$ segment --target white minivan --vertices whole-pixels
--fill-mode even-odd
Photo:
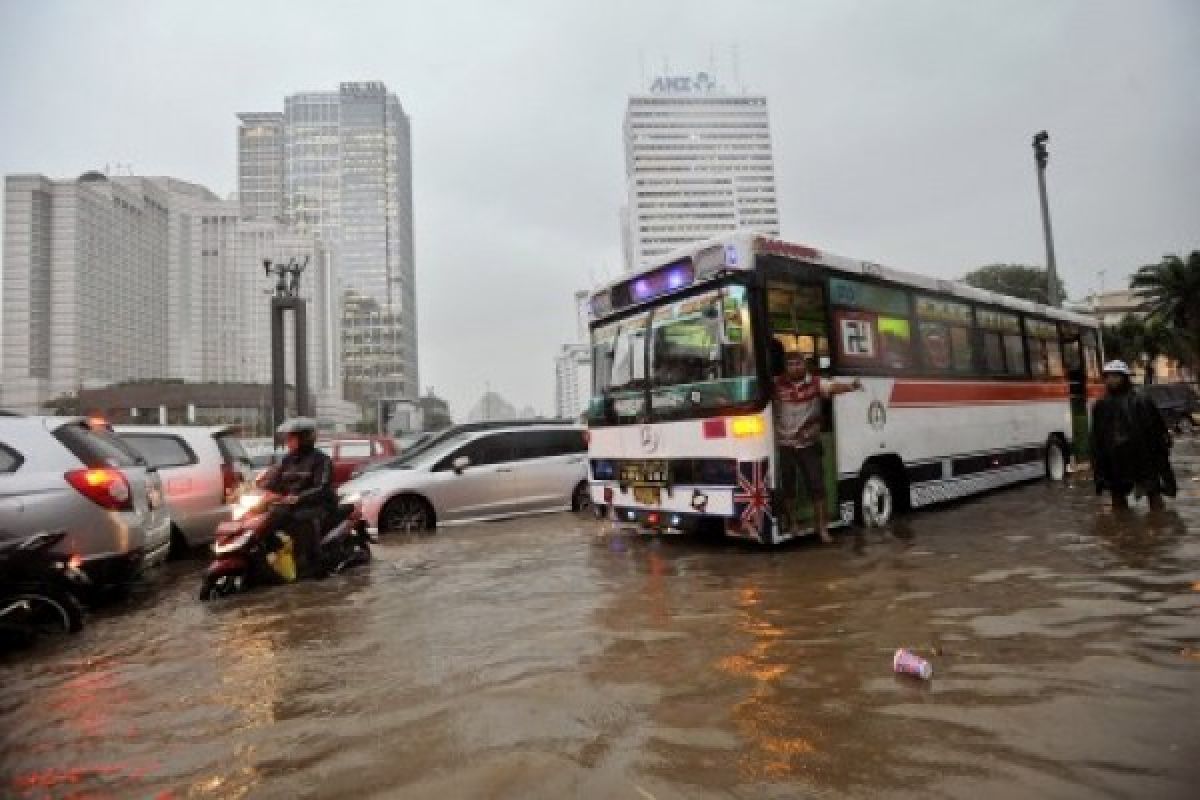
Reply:
[[[586,430],[570,422],[537,421],[525,423],[496,423],[469,425],[442,434],[430,442],[343,485],[338,492],[343,498],[360,500],[369,528],[380,533],[428,530],[441,523],[473,521],[572,509],[581,510],[589,505]]]
[[[211,542],[220,523],[231,518],[233,506],[251,476],[250,461],[233,428],[226,426],[155,426],[117,425],[115,432],[158,472],[162,480],[166,504],[172,523],[172,549],[176,554]]]

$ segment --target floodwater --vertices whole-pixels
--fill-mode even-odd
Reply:
[[[1102,510],[1088,483],[1065,487],[1035,484],[913,516],[895,530],[766,552],[735,544],[631,537],[591,519],[560,515],[448,529],[435,536],[392,541],[377,549],[378,561],[361,574],[252,594],[206,607],[195,601],[200,562],[176,564],[126,604],[95,613],[85,633],[0,657],[0,797],[260,798],[686,798],[905,797],[1196,798],[1200,793],[1200,448],[1193,443],[1176,453],[1182,492],[1166,515],[1150,516],[1143,506],[1125,519]],[[928,684],[891,674],[892,652],[902,645],[931,659],[936,673]]]

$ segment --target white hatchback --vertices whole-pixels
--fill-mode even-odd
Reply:
[[[381,533],[428,530],[442,523],[474,521],[572,509],[580,510],[589,504],[587,448],[584,428],[570,423],[540,422],[486,427],[466,426],[458,433],[441,436],[430,445],[346,483],[338,491],[343,498],[360,500],[370,530]]]

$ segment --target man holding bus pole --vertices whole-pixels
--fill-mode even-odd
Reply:
[[[805,356],[799,352],[788,353],[780,340],[773,338],[771,342],[771,358],[774,377],[774,410],[776,434],[779,453],[779,516],[784,530],[794,530],[796,523],[797,476],[802,478],[813,506],[817,532],[825,544],[833,541],[828,531],[828,515],[821,440],[823,399],[862,389],[861,381],[856,378],[850,385],[824,381],[810,373]]]

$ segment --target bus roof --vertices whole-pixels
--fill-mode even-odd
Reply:
[[[749,269],[757,256],[772,255],[803,261],[845,274],[871,277],[918,289],[957,297],[969,301],[1007,308],[1014,311],[1040,315],[1089,327],[1099,327],[1099,321],[1093,317],[973,287],[959,281],[935,278],[866,261],[852,259],[826,252],[805,244],[788,242],[753,232],[739,231],[723,237],[702,241],[674,250],[646,267],[627,274],[595,289],[588,295],[591,299],[633,279],[686,259],[700,260],[698,256],[715,253],[720,260],[719,272],[730,272]],[[707,276],[699,275],[697,280],[704,280]],[[594,319],[599,318],[593,313],[589,314]]]

